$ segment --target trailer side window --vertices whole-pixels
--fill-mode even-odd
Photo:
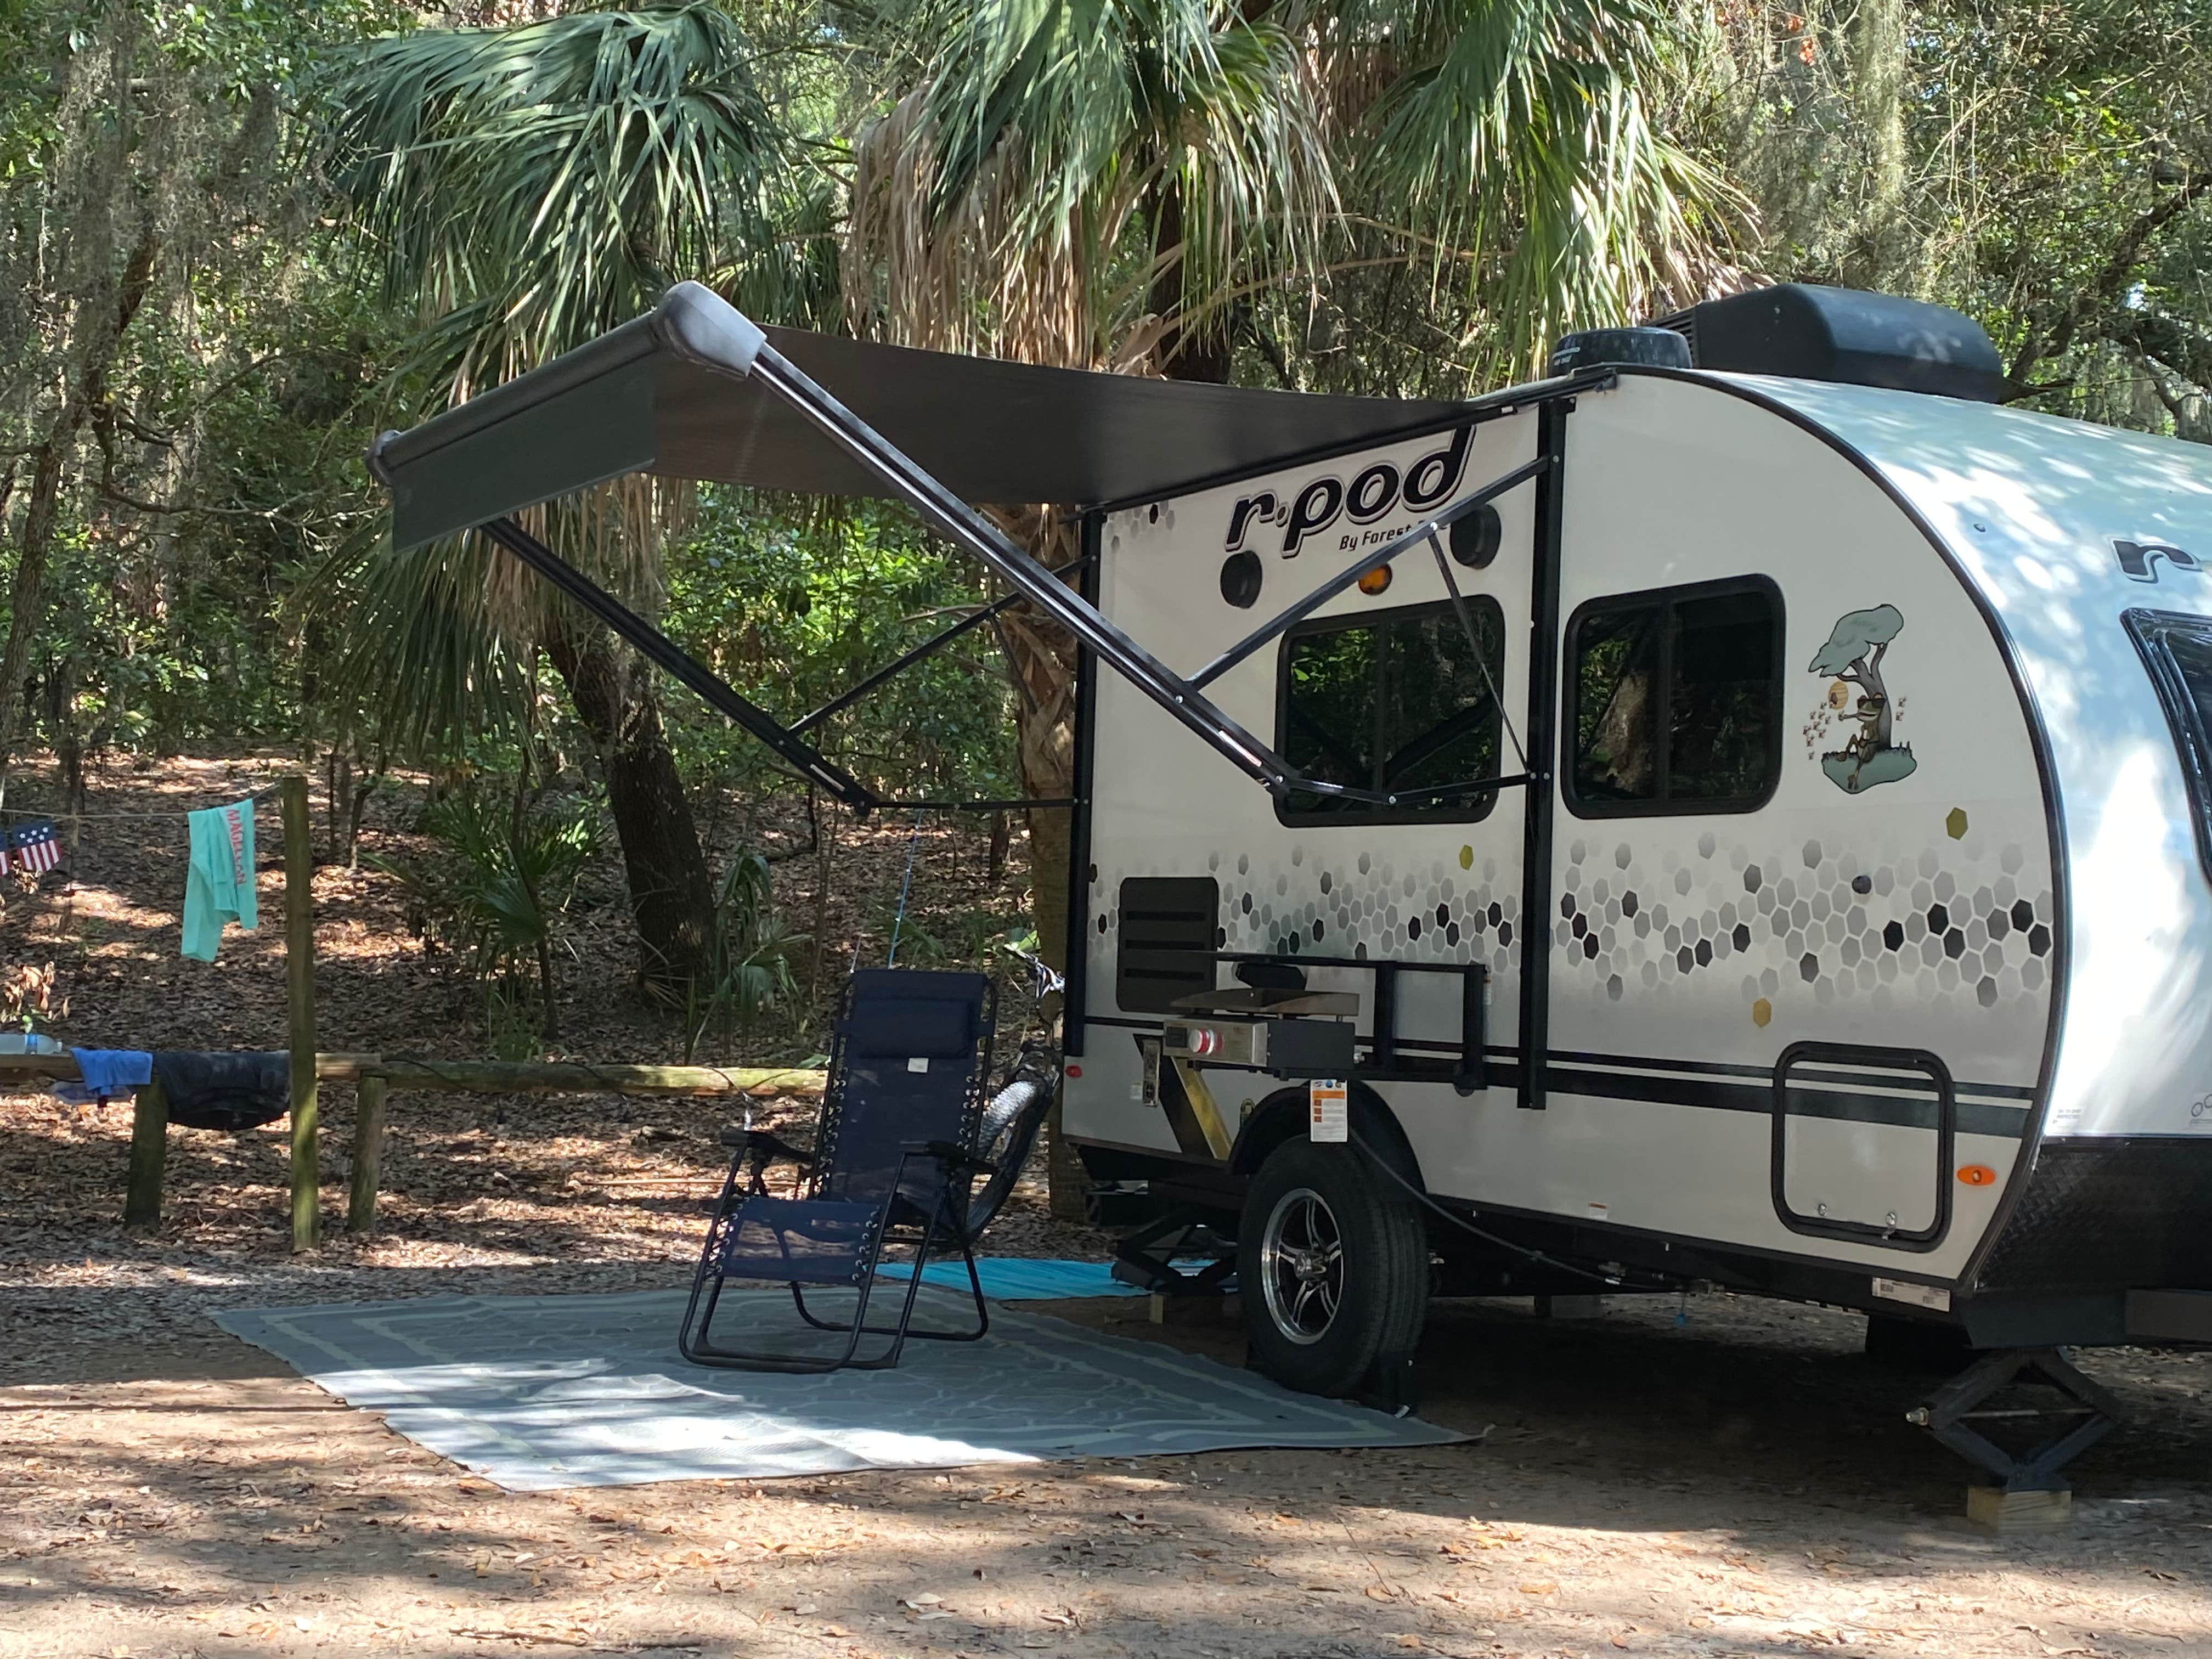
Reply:
[[[1779,592],[1762,578],[1610,598],[1582,605],[1569,624],[1567,641],[1568,741],[1572,747],[1565,793],[1571,810],[1583,817],[1751,811],[1765,802],[1779,777],[1780,758],[1783,615]]]
[[[1478,595],[1467,599],[1474,641],[1448,602],[1302,625],[1286,635],[1281,655],[1278,749],[1290,763],[1310,779],[1382,793],[1417,792],[1494,778],[1499,772],[1500,713],[1492,690],[1502,674],[1503,614],[1494,599]],[[1475,820],[1490,811],[1496,791],[1486,791],[1386,806],[1298,793],[1277,805],[1285,823],[1367,823],[1413,819],[1440,822]]]
[[[2191,800],[2200,860],[2212,877],[2212,617],[2130,609],[2123,620],[2145,662],[2172,730]]]

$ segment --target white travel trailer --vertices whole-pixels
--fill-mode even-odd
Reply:
[[[1571,341],[1552,380],[1464,404],[1390,404],[1075,375],[759,331],[688,284],[649,319],[378,448],[405,541],[481,525],[557,579],[556,563],[502,514],[629,470],[902,496],[1082,640],[1064,1123],[1097,1177],[1155,1206],[1127,1257],[1161,1284],[1190,1223],[1231,1238],[1256,1360],[1296,1387],[1391,1396],[1431,1293],[1545,1293],[1705,1283],[1865,1310],[1890,1330],[1946,1330],[1988,1355],[1930,1407],[1929,1425],[2013,1487],[2049,1486],[2111,1412],[2057,1346],[2212,1338],[2212,451],[2003,407],[1995,352],[1965,318],[1881,297],[1783,288],[1703,307],[1669,325]],[[1012,499],[1079,503],[1087,560],[1078,599],[963,505]],[[2031,1371],[2081,1403],[2070,1433],[2001,1453],[1971,1423],[1978,1401]],[[843,774],[748,704],[788,758],[835,792]]]

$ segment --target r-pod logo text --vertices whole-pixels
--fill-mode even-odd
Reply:
[[[1420,457],[1402,471],[1390,460],[1375,460],[1349,478],[1328,474],[1308,481],[1286,506],[1274,490],[1261,490],[1236,501],[1228,524],[1224,550],[1233,554],[1250,541],[1260,543],[1267,527],[1281,526],[1279,553],[1285,557],[1295,556],[1305,539],[1325,531],[1346,514],[1355,525],[1369,525],[1384,518],[1400,507],[1422,511],[1443,504],[1457,488],[1466,464],[1472,428],[1455,428],[1443,447]]]

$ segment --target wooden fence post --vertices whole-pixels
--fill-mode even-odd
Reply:
[[[158,1226],[161,1216],[166,1158],[167,1110],[165,1094],[158,1080],[140,1087],[136,1093],[124,1219],[125,1226]]]
[[[282,787],[287,929],[286,954],[289,1049],[289,1090],[292,1249],[296,1252],[314,1249],[319,1242],[319,1104],[314,1003],[314,948],[312,886],[313,863],[307,780],[303,774],[284,778]]]
[[[349,1232],[366,1235],[373,1231],[382,1153],[387,1079],[379,1073],[365,1073],[359,1080],[356,1093],[356,1121],[348,1224]]]

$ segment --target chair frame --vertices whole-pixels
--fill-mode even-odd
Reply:
[[[989,1317],[972,1249],[975,1231],[967,1217],[969,1183],[975,1175],[994,1176],[998,1167],[961,1143],[943,1139],[903,1142],[889,1190],[865,1247],[851,1322],[824,1320],[808,1307],[801,1281],[787,1281],[795,1308],[805,1324],[846,1336],[842,1350],[823,1355],[742,1349],[714,1343],[708,1333],[727,1276],[719,1271],[727,1239],[750,1198],[769,1198],[766,1172],[778,1164],[791,1164],[801,1172],[801,1199],[815,1197],[834,1167],[854,993],[849,986],[833,1050],[819,1140],[813,1152],[797,1149],[770,1131],[750,1127],[722,1131],[722,1142],[737,1149],[723,1183],[678,1334],[678,1349],[690,1363],[714,1367],[804,1373],[896,1367],[908,1339],[973,1342],[988,1334]],[[911,1322],[933,1244],[957,1247],[966,1268],[975,1314],[974,1329],[940,1331],[912,1328]],[[991,1073],[995,1044],[996,987],[988,987],[979,1012],[979,1029],[967,1079],[962,1133],[971,1139],[980,1131],[982,1088]],[[913,1245],[912,1272],[894,1324],[870,1325],[866,1317],[884,1249],[902,1244]],[[909,1170],[917,1162],[937,1165],[936,1198],[927,1217],[903,1194]],[[889,1337],[883,1352],[857,1358],[863,1337]]]

